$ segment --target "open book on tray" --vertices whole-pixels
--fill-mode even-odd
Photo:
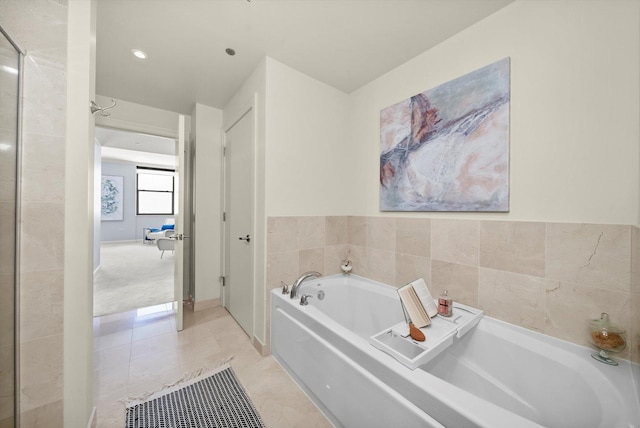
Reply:
[[[420,278],[398,289],[398,293],[404,308],[412,323],[419,328],[425,327],[431,323],[431,318],[437,315],[437,307],[424,280]]]

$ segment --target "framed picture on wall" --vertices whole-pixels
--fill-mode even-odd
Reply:
[[[101,221],[123,221],[123,176],[111,176],[103,175],[101,182]]]
[[[380,162],[380,211],[464,211],[509,212],[509,134],[510,110],[510,58],[504,59],[397,103],[382,110],[380,119],[381,139]]]

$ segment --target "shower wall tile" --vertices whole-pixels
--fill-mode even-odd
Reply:
[[[550,223],[547,226],[546,277],[592,287],[621,291],[630,291],[631,251],[631,226],[581,224]]]
[[[432,219],[431,250],[431,257],[437,260],[473,266],[478,266],[479,258],[479,222],[475,221]]]
[[[22,131],[26,133],[62,137],[66,136],[66,76],[64,72],[51,67],[41,67],[34,59],[30,53],[24,60],[24,73],[25,77],[24,90],[24,103],[22,109]],[[53,88],[60,88],[54,92],[61,95],[43,94],[39,91],[46,87]],[[26,147],[31,143],[27,137],[23,141]]]
[[[14,413],[13,408],[14,404],[13,399],[14,377],[15,373],[12,367],[14,361],[13,357],[15,353],[13,343],[7,344],[9,345],[0,344],[0,362],[9,365],[2,368],[2,376],[0,376],[0,428],[7,427],[13,428],[13,425],[3,425],[1,421],[10,419]]]
[[[63,421],[63,400],[59,400],[37,408],[21,413],[20,418],[21,426],[33,428],[61,428],[64,426]]]
[[[15,237],[10,233],[5,232],[0,234],[0,260],[4,261],[0,265],[0,275],[5,274],[13,274],[14,267],[11,261],[15,255],[13,255],[15,247]],[[0,218],[7,219],[15,217],[15,212],[16,206],[15,202],[11,203],[0,203]],[[14,283],[12,279],[10,283]]]
[[[64,203],[65,157],[65,138],[28,133],[24,135],[23,151],[22,155],[24,164],[29,166],[28,174],[24,175],[22,182],[22,199],[27,202]]]
[[[630,291],[633,293],[640,293],[640,227],[632,227],[631,252],[631,276]]]
[[[66,70],[63,68],[44,65],[48,62],[29,52],[29,54],[25,61],[24,69],[23,94],[24,102],[34,104],[41,108],[45,106],[49,109],[60,110],[60,99],[66,98]],[[62,125],[62,135],[64,135],[64,122]],[[51,134],[60,136],[59,131]]]
[[[310,271],[314,271],[322,273],[326,275],[325,272],[324,259],[325,261],[325,248],[314,248],[316,249],[302,250],[299,251],[299,271],[304,272]]]
[[[395,276],[395,283],[391,284],[400,287],[422,277],[428,285],[431,283],[431,259],[410,254],[396,253],[396,258],[395,265],[396,269]]]
[[[342,263],[347,257],[351,257],[350,252],[350,248],[346,243],[341,245],[333,245],[325,247],[325,251],[324,270],[320,271],[326,276],[331,275],[342,273],[342,271],[340,267]]]
[[[630,306],[631,304],[631,311],[630,327],[628,333],[629,347],[631,360],[637,363],[640,363],[640,293],[631,293]],[[636,371],[635,376],[637,381],[636,384],[640,389],[640,366],[634,368]]]
[[[63,290],[58,285],[64,282],[64,269],[55,269],[29,272],[24,272],[21,279],[20,300],[30,303],[22,307],[20,314],[20,339],[22,343],[53,335],[61,335],[63,331]]]
[[[490,269],[479,268],[478,306],[484,310],[486,315],[492,317],[537,331],[544,332],[546,307],[545,291],[559,286],[559,282],[537,277]]]
[[[395,284],[395,252],[366,247],[366,262],[367,264],[366,269],[368,278],[388,284]]]
[[[348,240],[348,220],[346,216],[327,216],[325,223],[325,245],[328,246],[347,244]]]
[[[68,8],[65,2],[44,0],[0,1],[0,15],[3,19],[3,28],[27,54],[24,60],[22,123],[23,127],[22,156],[22,206],[20,235],[21,241],[20,287],[21,371],[21,426],[38,427],[62,427],[62,375],[63,365],[62,314],[64,242],[64,182],[66,119],[67,20]]]
[[[435,298],[446,288],[454,300],[483,309],[487,315],[533,330],[587,346],[586,323],[604,311],[629,332],[629,350],[619,356],[639,361],[640,347],[640,228],[627,226],[524,222],[349,216],[350,217],[268,218],[267,282],[268,288],[279,287],[281,279],[290,283],[304,270],[318,270],[326,275],[339,274],[339,262],[348,255],[353,264],[353,274],[398,286],[423,277]],[[298,231],[306,230],[324,223],[325,243],[317,248],[295,248],[299,242]]]
[[[432,220],[428,219],[406,218],[398,218],[396,221],[396,251],[403,254],[429,258],[432,252],[431,243],[431,224]]]
[[[273,253],[297,250],[298,240],[298,221],[297,217],[270,217],[267,222],[267,253]]]
[[[289,252],[269,253],[267,255],[267,273],[266,277],[267,281],[267,291],[281,286],[281,280],[290,286],[297,277],[299,270],[299,260],[300,256],[298,251],[287,251]]]
[[[25,272],[40,270],[58,269],[63,267],[64,239],[64,204],[23,203],[21,217],[22,223],[21,252],[21,270]]]
[[[348,244],[356,246],[363,246],[363,247],[367,245],[367,217],[353,216],[348,216]]]
[[[325,246],[325,229],[326,219],[323,217],[298,217],[298,242],[297,249],[302,250],[320,248]]]
[[[369,277],[368,263],[367,254],[367,248],[364,246],[359,246],[349,245],[350,257],[351,262],[352,260],[352,273],[364,277]]]
[[[367,221],[366,246],[369,248],[387,251],[396,251],[396,219],[388,217],[369,217]]]
[[[22,343],[20,358],[21,386],[21,405],[22,411],[32,410],[59,400],[62,396],[63,378],[62,368],[63,364],[63,342],[62,335],[60,334]]]
[[[480,223],[479,265],[483,267],[523,274],[543,277],[545,272],[545,224],[532,222],[488,221]]]
[[[631,291],[631,297],[630,301],[631,307],[631,324],[628,335],[631,356],[631,360],[640,364],[640,228],[633,226],[632,231],[631,260],[631,283],[630,287]],[[638,396],[640,397],[640,365],[634,367],[634,374],[636,381],[636,386],[639,392]]]
[[[55,105],[44,105],[40,106],[33,102],[26,102],[23,106],[23,114],[22,118],[23,130],[25,133],[46,135],[56,137],[64,137],[66,130],[66,109],[60,107]],[[29,71],[25,66],[25,74]],[[24,139],[26,144],[29,139]]]
[[[453,300],[469,306],[478,307],[478,281],[479,269],[476,267],[435,260],[431,259],[431,278],[430,291],[435,299],[447,289],[449,295]]]
[[[14,277],[13,273],[0,273],[0,280],[2,296],[0,300],[0,347],[13,347],[14,343],[14,332],[12,327],[14,324],[14,311],[15,293],[12,286],[14,282]],[[12,361],[9,359],[6,360],[0,359],[0,367],[2,367],[2,362],[7,361]],[[1,392],[0,397],[2,397]]]
[[[29,1],[6,1],[0,2],[0,8],[3,18],[3,27],[15,40],[23,50],[44,51],[66,47],[67,25],[67,5],[45,0],[31,0]]]
[[[610,313],[611,321],[626,328],[630,322],[630,310],[629,293],[590,287],[565,282],[561,282],[555,286],[546,290],[546,318],[545,333],[549,335],[589,347],[587,324],[590,320],[599,318],[602,312]],[[620,356],[628,359],[628,352],[624,351]]]
[[[11,130],[1,128],[3,119],[7,115],[4,115],[2,103],[2,98],[0,98],[0,139],[5,145],[0,155],[0,201],[3,205],[15,202],[15,186],[14,179],[16,172],[15,157],[16,159],[16,150],[15,137],[17,133],[15,129]],[[10,141],[11,147],[7,147]]]

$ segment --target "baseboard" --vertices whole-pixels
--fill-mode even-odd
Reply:
[[[269,355],[270,354],[270,350],[269,346],[262,343],[258,338],[254,336],[253,339],[253,345],[260,355],[265,356]]]
[[[95,407],[93,407],[90,417],[89,422],[88,420],[87,428],[96,428],[97,426],[97,408]]]
[[[220,299],[218,298],[213,298],[215,299],[211,299],[200,301],[198,301],[194,302],[193,307],[194,312],[195,312],[215,307],[220,306]]]

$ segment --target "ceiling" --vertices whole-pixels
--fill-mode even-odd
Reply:
[[[173,139],[108,128],[95,127],[95,137],[101,145],[101,156],[102,160],[111,161],[119,161],[132,162],[139,165],[174,168],[175,166],[175,149],[176,141]]]
[[[97,63],[96,90],[98,94],[189,115],[196,102],[221,109],[266,55],[348,94],[514,1],[512,0],[99,0],[97,16]],[[149,54],[145,60],[136,59],[130,52],[134,47]],[[230,56],[224,52],[226,48],[235,48],[236,56]]]

